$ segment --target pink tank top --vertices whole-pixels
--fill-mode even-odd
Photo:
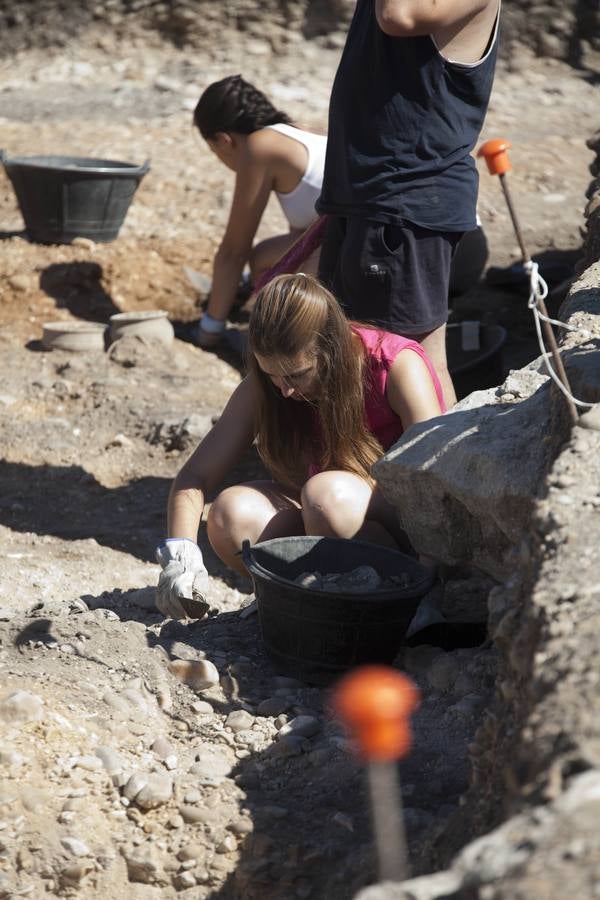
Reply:
[[[376,329],[363,327],[352,324],[352,330],[361,340],[366,349],[367,363],[369,367],[369,377],[365,383],[365,412],[369,428],[386,451],[399,439],[403,432],[402,422],[387,400],[386,392],[389,370],[400,352],[408,349],[418,354],[425,363],[429,371],[442,412],[446,411],[441,385],[434,367],[419,343],[399,335]],[[314,463],[309,466],[308,477],[312,477],[321,470]]]
[[[353,332],[359,336],[367,351],[367,358],[370,371],[370,378],[365,386],[365,412],[370,429],[386,451],[397,441],[403,432],[401,420],[391,407],[386,396],[387,381],[390,368],[400,352],[409,349],[418,354],[425,363],[430,373],[442,413],[446,411],[441,384],[433,366],[420,344],[402,336],[384,331],[352,325]]]

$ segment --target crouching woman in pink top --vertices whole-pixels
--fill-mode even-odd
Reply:
[[[218,555],[232,569],[245,573],[239,552],[245,539],[255,542],[285,536],[302,534],[361,539],[395,547],[402,538],[395,511],[379,492],[370,474],[371,465],[412,425],[444,412],[442,389],[435,372],[419,343],[348,321],[334,297],[311,276],[296,274],[277,277],[258,293],[249,326],[249,373],[232,395],[221,416],[175,478],[168,502],[168,538],[156,551],[164,570],[158,596],[166,615],[177,615],[177,592],[186,578],[169,582],[168,571],[191,576],[205,571],[197,538],[206,495],[215,491],[255,440],[262,459],[272,479],[227,487],[212,503],[207,520],[208,539]],[[176,559],[181,566],[165,567]]]

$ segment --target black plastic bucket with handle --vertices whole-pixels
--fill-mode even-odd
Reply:
[[[245,541],[242,553],[244,562],[253,579],[261,631],[266,650],[279,672],[317,684],[329,683],[347,669],[366,663],[391,663],[403,642],[410,622],[422,597],[432,586],[434,574],[415,559],[395,550],[361,541],[319,537],[298,536],[270,540],[253,545]],[[405,587],[382,588],[366,593],[333,593],[296,584],[294,580],[304,573],[343,574],[365,565],[371,566],[384,579],[405,574],[408,582]]]
[[[149,161],[140,166],[113,160],[66,156],[35,156],[10,158],[0,149],[0,157],[15,192],[28,237],[34,242],[50,244],[65,244],[77,237],[85,237],[97,242],[110,242],[116,238],[122,225],[134,194],[142,178],[149,170]]]

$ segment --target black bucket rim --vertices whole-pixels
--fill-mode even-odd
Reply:
[[[243,540],[241,553],[244,564],[250,573],[287,588],[291,587],[309,596],[322,598],[332,601],[334,597],[345,596],[367,602],[375,603],[384,600],[413,599],[417,596],[421,596],[432,587],[436,576],[434,570],[429,570],[416,560],[399,550],[360,540],[320,536],[293,535],[288,537],[275,538],[251,545],[249,540]],[[270,545],[284,541],[293,543],[304,541],[311,537],[325,541],[351,543],[364,547],[373,548],[393,554],[405,560],[409,560],[411,564],[422,568],[423,574],[421,579],[413,582],[406,588],[396,588],[366,592],[338,592],[324,591],[300,585],[269,570],[251,557],[252,551],[256,548],[265,548]]]
[[[69,173],[110,175],[143,176],[150,170],[150,160],[146,159],[141,165],[105,158],[76,156],[56,154],[10,157],[6,153],[6,151],[0,149],[0,160],[7,171],[12,167],[24,167],[58,173]],[[69,159],[74,161],[74,165],[56,164],[42,161],[59,160]],[[100,165],[77,165],[77,163],[97,163]]]

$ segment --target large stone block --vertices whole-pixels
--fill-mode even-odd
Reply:
[[[416,550],[447,564],[472,564],[501,581],[513,570],[509,552],[528,535],[534,501],[549,469],[571,433],[571,423],[565,398],[547,376],[543,357],[523,369],[512,372],[501,387],[471,394],[445,415],[412,427],[372,469],[383,495],[395,506],[401,523]],[[574,330],[567,331],[560,349],[574,396],[589,403],[600,403],[600,263],[589,268],[573,287],[558,316]]]
[[[385,497],[395,506],[402,526],[418,551],[448,564],[471,563],[499,580],[505,579],[510,570],[509,551],[527,532],[536,492],[566,434],[549,431],[551,404],[548,379],[528,369],[511,375],[502,388],[481,392],[466,398],[450,413],[413,427],[374,467],[373,473]]]

